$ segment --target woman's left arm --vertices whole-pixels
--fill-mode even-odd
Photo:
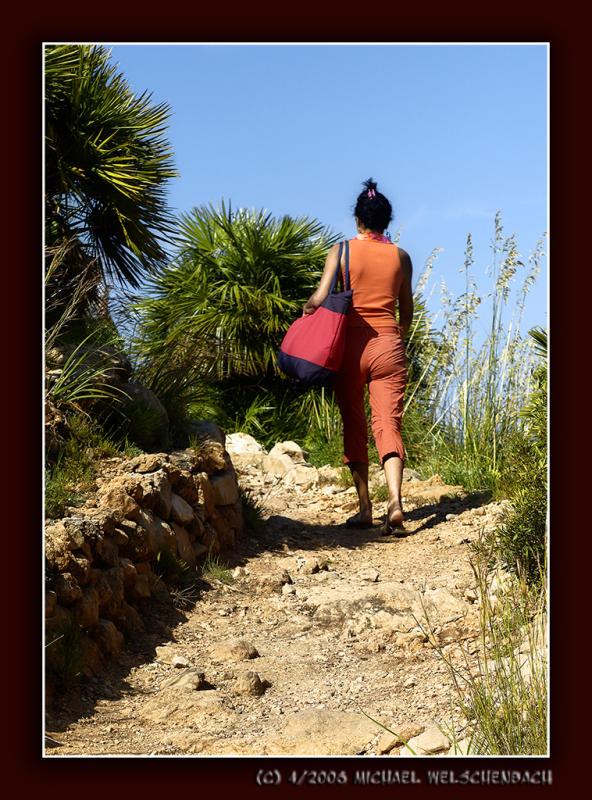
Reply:
[[[402,268],[403,278],[398,298],[399,320],[399,325],[403,339],[406,335],[413,319],[413,311],[412,276],[412,265],[410,257],[403,249],[399,248],[400,263]]]
[[[339,249],[339,245],[335,244],[328,252],[325,264],[324,271],[317,288],[303,307],[303,312],[302,317],[314,313],[316,310],[328,296],[336,269]]]

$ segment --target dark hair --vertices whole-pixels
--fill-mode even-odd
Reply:
[[[381,232],[387,228],[393,216],[391,204],[385,196],[376,190],[377,184],[371,178],[363,182],[365,188],[358,197],[354,212],[356,216],[364,227],[372,231]]]

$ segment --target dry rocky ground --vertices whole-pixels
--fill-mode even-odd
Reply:
[[[155,603],[144,632],[100,675],[47,704],[47,756],[106,755],[411,755],[401,742],[377,722],[404,738],[418,755],[453,753],[451,730],[459,742],[468,735],[461,716],[454,710],[456,696],[447,667],[418,624],[427,614],[438,642],[446,655],[477,653],[478,595],[470,562],[470,543],[496,524],[501,505],[469,497],[433,477],[430,482],[405,481],[406,536],[380,535],[385,503],[374,503],[375,528],[346,530],[341,524],[357,510],[355,491],[339,482],[340,471],[324,468],[323,481],[293,483],[263,470],[260,463],[237,458],[234,462],[240,482],[263,507],[264,526],[259,532],[247,531],[234,551],[220,555],[235,579],[229,584],[196,574],[195,601],[183,610]]]

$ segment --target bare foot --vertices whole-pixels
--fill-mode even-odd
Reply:
[[[391,525],[399,526],[403,526],[404,517],[401,505],[401,503],[397,501],[391,501],[388,506],[388,520]]]
[[[345,527],[350,528],[369,528],[373,525],[371,512],[364,514],[359,512],[347,520],[344,524]]]
[[[396,501],[391,501],[388,505],[387,518],[382,529],[382,533],[386,535],[406,530],[403,523],[404,518],[400,502]]]

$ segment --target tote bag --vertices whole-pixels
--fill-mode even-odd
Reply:
[[[279,369],[289,376],[309,385],[330,386],[341,365],[345,347],[346,325],[346,316],[352,300],[353,292],[349,287],[349,244],[347,240],[340,243],[337,267],[329,294],[323,303],[311,314],[299,318],[290,326],[282,342],[276,362]],[[343,249],[345,244],[345,279],[344,292],[335,292]]]

